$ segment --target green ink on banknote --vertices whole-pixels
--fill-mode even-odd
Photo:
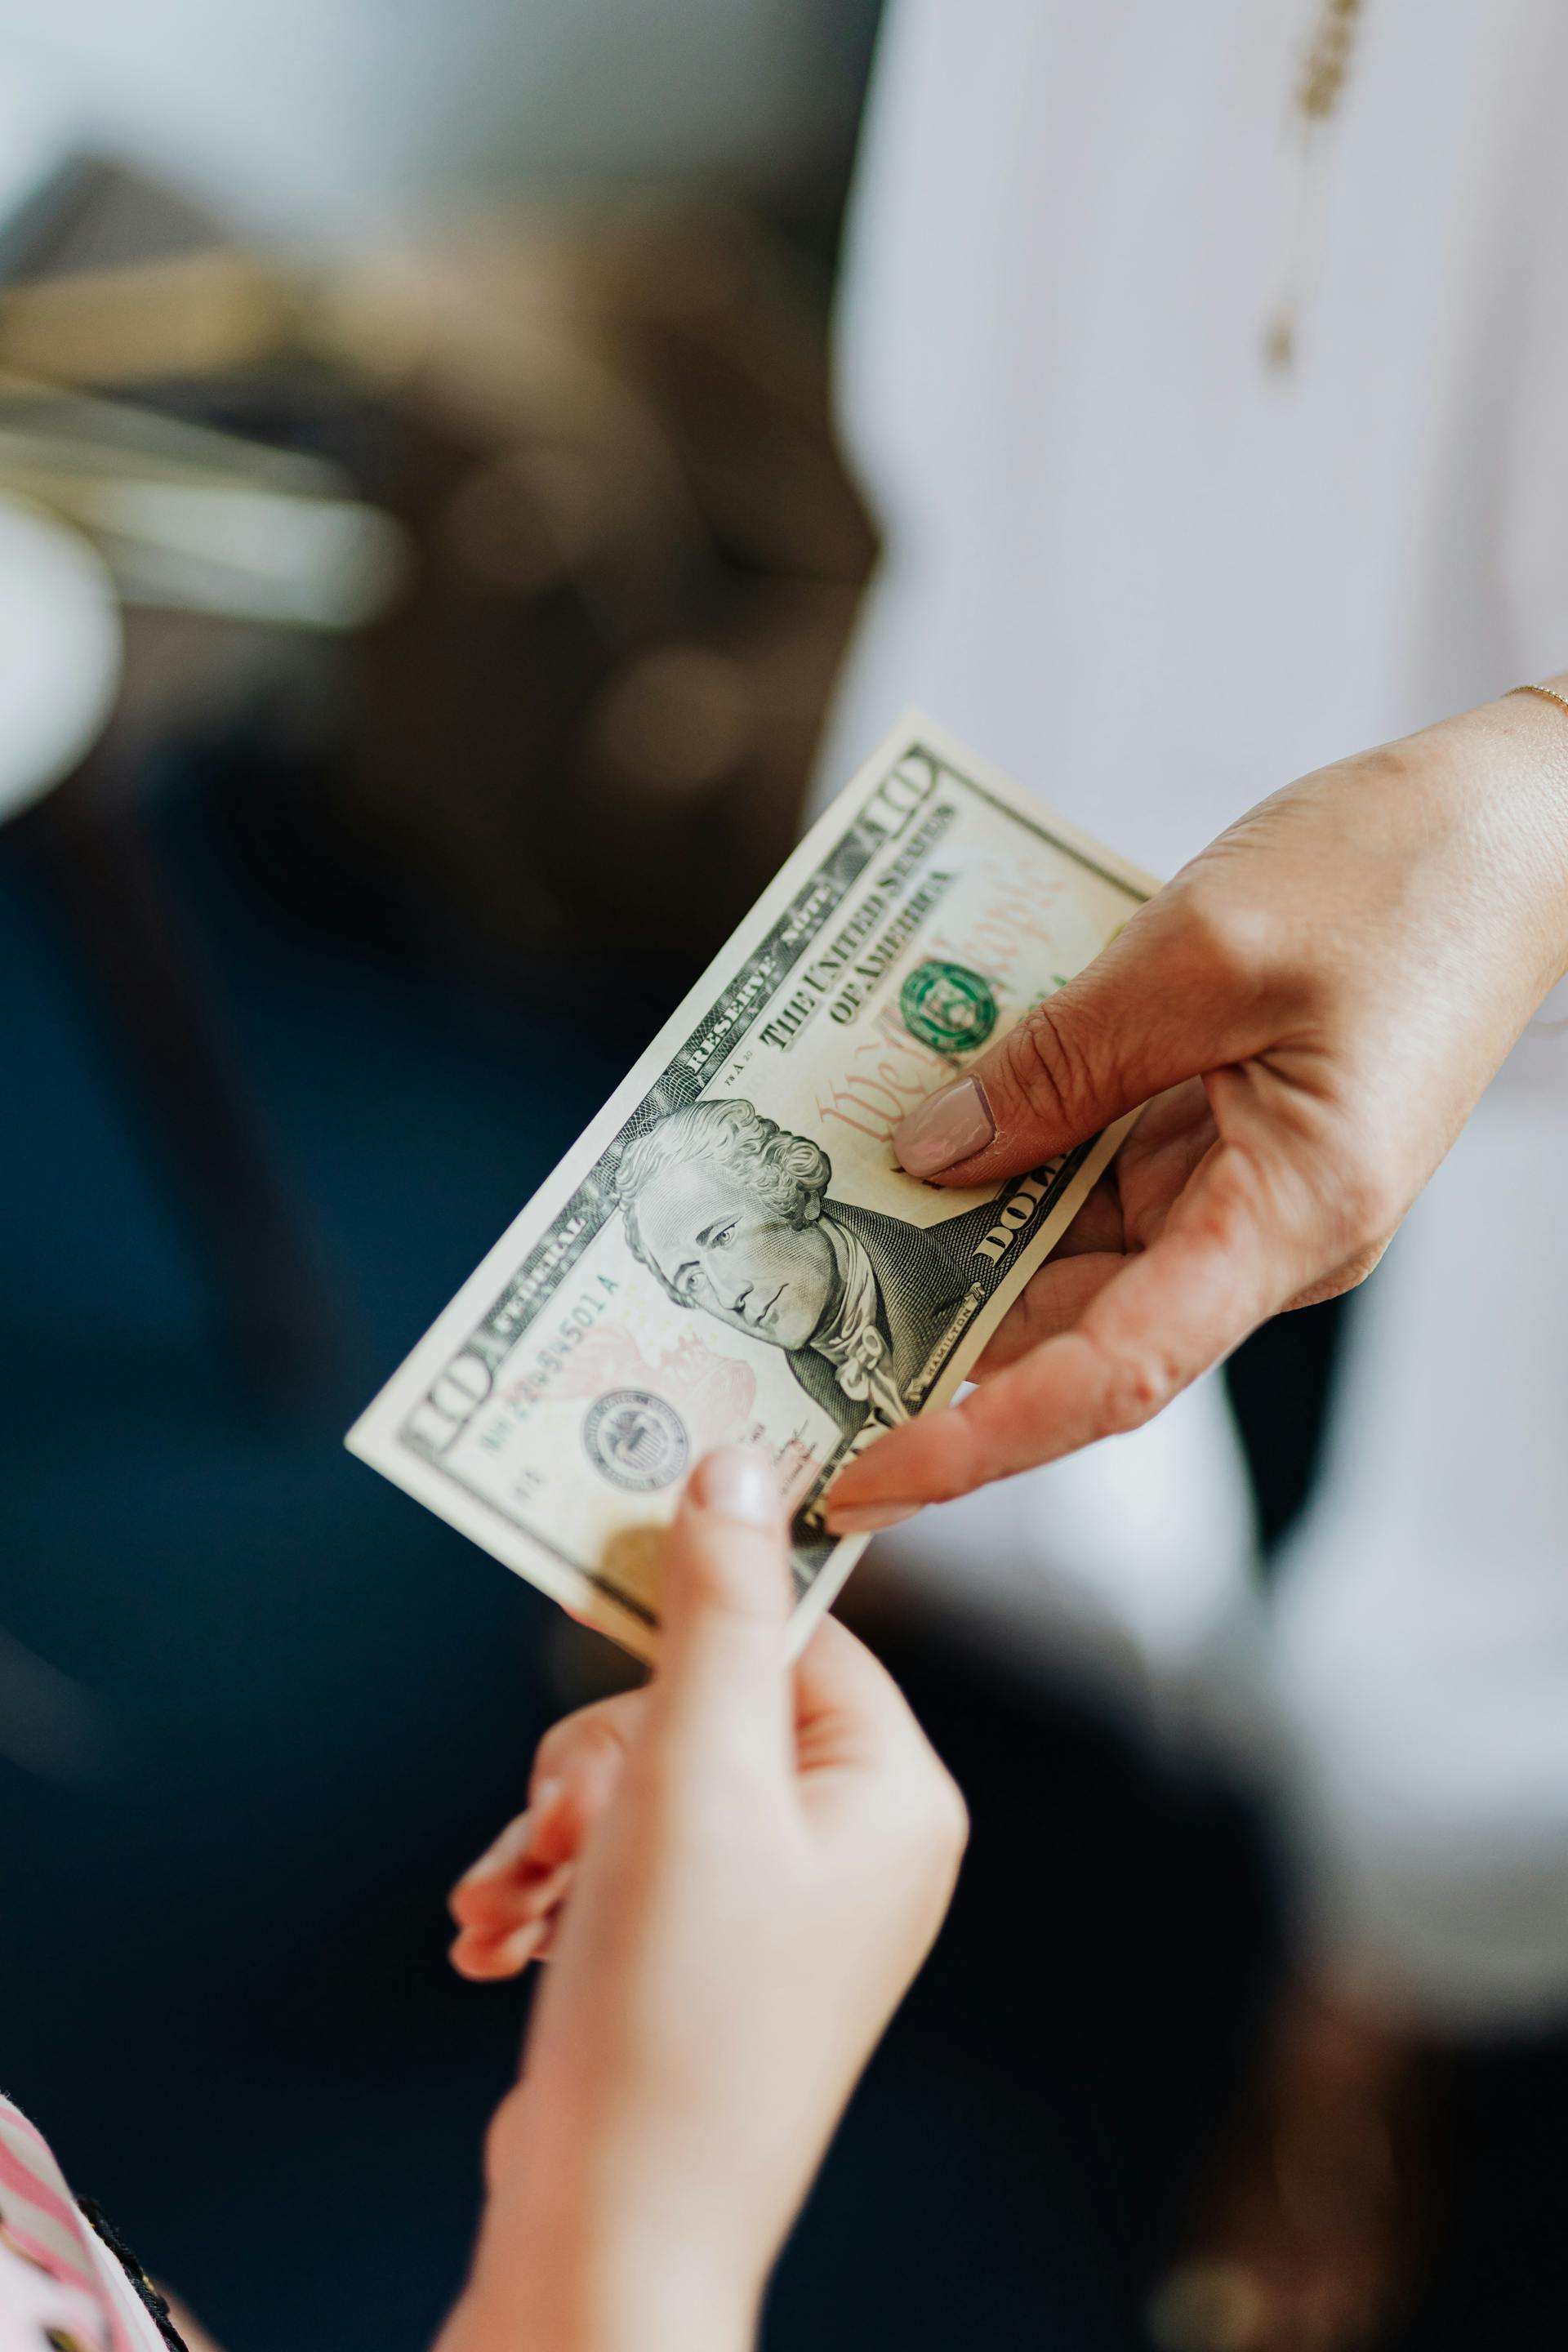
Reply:
[[[972,1051],[984,1043],[996,1024],[999,1006],[990,985],[982,974],[962,964],[927,960],[908,975],[900,992],[900,1007],[906,1026],[915,1037],[936,1051],[946,1053]]]

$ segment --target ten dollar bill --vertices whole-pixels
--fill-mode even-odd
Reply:
[[[791,1507],[797,1643],[831,1601],[868,1540],[826,1535],[822,1499],[839,1468],[890,1424],[946,1404],[1010,1304],[1068,1227],[1131,1121],[1018,1180],[963,1192],[923,1185],[896,1167],[889,1137],[905,1113],[1094,956],[1158,885],[1070,826],[918,713],[908,715],[818,822],[607,1104],[350,1432],[351,1449],[576,1613],[644,1657],[657,1649],[658,1544],[688,1469],[710,1447],[745,1440],[768,1448]]]

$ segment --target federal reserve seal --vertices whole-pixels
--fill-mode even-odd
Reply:
[[[985,1043],[996,1023],[999,1010],[992,988],[982,974],[961,964],[930,960],[917,966],[903,982],[899,1003],[906,1027],[920,1040],[940,1053],[970,1051]]]
[[[665,1487],[678,1480],[687,1467],[690,1450],[683,1423],[672,1407],[661,1398],[647,1391],[629,1389],[609,1391],[594,1402],[584,1423],[584,1444],[591,1462],[612,1484],[631,1492],[649,1492]]]

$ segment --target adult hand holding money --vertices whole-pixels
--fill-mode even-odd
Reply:
[[[1052,1260],[1035,1275],[973,1370],[980,1385],[957,1409],[890,1432],[846,1467],[829,1503],[830,1526],[864,1532],[1145,1422],[1272,1313],[1341,1293],[1368,1273],[1539,1003],[1568,968],[1568,711],[1525,692],[1307,777],[1251,812],[1184,869],[1085,971],[984,1050],[966,1074],[903,1121],[893,1141],[903,1167],[939,1187],[991,1184],[1062,1151],[1146,1101],[1150,1108]]]
[[[1341,1290],[1365,1274],[1568,957],[1568,711],[1531,693],[1311,775],[1249,814],[1152,899],[1158,887],[917,716],[902,723],[824,817],[590,1129],[350,1433],[355,1450],[578,1613],[647,1655],[657,1646],[658,1546],[689,1460],[714,1443],[763,1442],[793,1512],[797,1642],[828,1604],[868,1534],[920,1507],[1141,1423],[1273,1311]],[[1152,1097],[1136,1137],[1091,1199],[1139,1108]],[[942,1411],[973,1369],[983,1384],[956,1412]]]

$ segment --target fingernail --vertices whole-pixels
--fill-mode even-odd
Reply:
[[[706,1455],[694,1475],[692,1487],[697,1503],[725,1517],[756,1527],[775,1528],[783,1517],[783,1506],[771,1457],[758,1448],[729,1445]]]
[[[469,1932],[459,1936],[449,1948],[447,1957],[450,1964],[458,1974],[471,1982],[493,1981],[501,1972],[497,1962],[497,1947],[491,1939]]]
[[[544,1938],[549,1923],[543,1919],[535,1919],[509,1935],[496,1947],[495,1960],[498,1969],[507,1973],[515,1973],[526,1965]]]
[[[471,1934],[459,1937],[449,1949],[448,1959],[456,1970],[470,1981],[497,1981],[520,1972],[546,1938],[551,1924],[548,1920],[534,1920],[498,1940]]]
[[[971,1075],[941,1089],[910,1113],[893,1132],[892,1146],[899,1161],[907,1173],[922,1178],[937,1174],[977,1152],[993,1140],[996,1127],[981,1081]]]
[[[576,1869],[575,1860],[569,1860],[557,1866],[531,1886],[519,1890],[519,1899],[525,1917],[530,1921],[546,1918],[559,1909],[574,1879]]]
[[[837,1507],[829,1504],[826,1515],[829,1532],[836,1535],[850,1535],[879,1532],[913,1518],[921,1507],[916,1504],[895,1504]]]

